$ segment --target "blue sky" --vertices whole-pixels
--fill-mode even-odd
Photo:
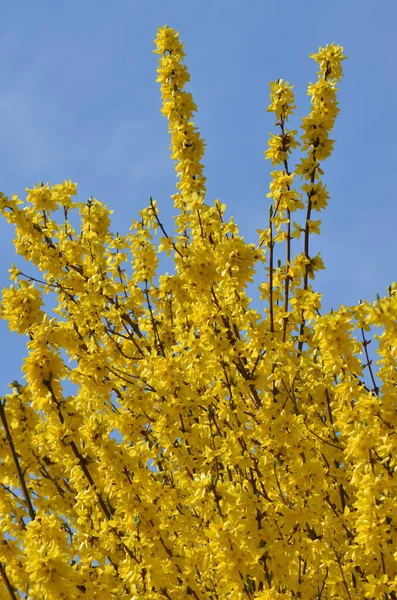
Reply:
[[[294,127],[299,128],[299,117],[308,111],[307,83],[315,78],[316,64],[308,58],[318,47],[334,41],[344,46],[347,57],[339,97],[341,110],[334,135],[337,141],[334,156],[323,165],[331,199],[323,218],[322,233],[311,247],[321,251],[327,269],[317,278],[316,289],[322,292],[324,309],[384,294],[388,285],[397,278],[395,235],[397,213],[394,183],[397,83],[394,75],[397,54],[394,40],[397,6],[394,0],[342,0],[225,1],[149,0],[139,2],[119,0],[112,5],[102,0],[70,0],[66,3],[38,0],[3,4],[0,43],[0,137],[1,191],[21,194],[39,181],[59,182],[68,178],[78,182],[80,198],[96,197],[113,208],[113,229],[126,232],[130,223],[147,204],[150,195],[158,201],[164,222],[171,225],[175,177],[171,160],[166,120],[160,115],[160,96],[156,76],[157,57],[152,53],[157,26],[166,24],[179,30],[185,48],[191,79],[189,87],[199,108],[196,121],[207,144],[205,160],[209,203],[220,197],[248,241],[256,241],[256,228],[266,228],[270,164],[263,157],[274,119],[267,111],[269,81],[282,77],[294,84],[298,109]],[[0,394],[6,393],[8,381],[20,377],[19,371],[26,340],[8,332],[6,323],[0,322],[3,350],[0,363]],[[9,263],[15,260],[12,243],[13,229],[0,219],[0,286],[7,285]]]

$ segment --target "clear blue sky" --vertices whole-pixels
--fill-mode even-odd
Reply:
[[[396,0],[332,0],[282,0],[209,0],[195,3],[184,0],[109,1],[77,0],[24,2],[3,2],[0,42],[0,157],[1,171],[0,188],[5,194],[20,193],[41,181],[56,183],[68,178],[78,182],[80,197],[85,200],[91,195],[109,204],[114,211],[112,227],[126,233],[130,222],[147,203],[150,195],[158,200],[163,219],[170,224],[175,181],[166,122],[160,113],[160,96],[156,76],[156,56],[152,54],[157,26],[167,24],[178,29],[187,54],[186,60],[191,76],[190,88],[199,109],[196,121],[207,144],[205,160],[209,203],[217,197],[226,203],[248,242],[256,239],[256,228],[265,228],[268,215],[268,192],[270,164],[263,159],[269,133],[273,128],[273,118],[268,112],[268,81],[283,77],[294,84],[300,117],[308,109],[307,82],[315,78],[316,64],[308,58],[321,45],[333,42],[343,45],[348,58],[339,96],[341,110],[334,136],[337,141],[334,156],[325,163],[325,177],[332,199],[323,217],[322,236],[316,239],[316,249],[321,251],[326,267],[315,287],[324,294],[323,303],[325,309],[386,293],[387,286],[396,279],[396,239],[397,214],[394,175],[396,167],[396,115],[397,96],[395,28],[397,20]],[[7,324],[0,322],[2,349],[0,365],[0,394],[5,394],[8,382],[18,377],[26,340],[8,332]],[[11,228],[0,220],[0,286],[7,285],[9,263],[14,260]]]

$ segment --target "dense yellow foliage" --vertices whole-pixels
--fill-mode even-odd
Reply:
[[[27,336],[27,354],[23,366],[27,385],[14,384],[0,405],[0,439],[1,599],[26,597],[32,600],[107,600],[111,599],[236,600],[397,598],[397,439],[397,284],[393,284],[385,298],[321,314],[321,296],[311,285],[317,271],[323,267],[321,257],[310,254],[310,234],[320,233],[317,213],[326,208],[328,197],[321,166],[334,147],[330,136],[338,111],[336,95],[344,58],[342,48],[331,44],[311,57],[318,63],[318,79],[308,87],[312,110],[302,123],[302,135],[286,126],[295,109],[293,87],[283,80],[270,83],[271,106],[277,128],[265,153],[274,168],[269,195],[271,206],[256,244],[246,244],[222,203],[205,204],[204,143],[192,120],[196,106],[184,87],[189,80],[182,45],[175,30],[159,28],[155,51],[159,56],[158,78],[172,142],[171,150],[178,176],[174,233],[166,233],[154,199],[124,237],[110,233],[110,209],[96,200],[76,201],[76,184],[43,185],[27,190],[26,204],[16,196],[0,198],[1,212],[15,228],[15,251],[33,265],[38,276],[11,267],[12,287],[3,291],[1,313],[11,330]],[[377,371],[372,370],[366,334],[373,325],[380,328]],[[246,293],[255,272],[262,274],[261,308],[255,309]],[[159,252],[173,256],[175,272],[157,276]],[[291,166],[291,153],[300,146],[301,158],[297,166]],[[72,382],[76,393],[66,396],[62,381]],[[46,307],[46,294],[52,294],[55,318]],[[74,227],[76,211],[80,216],[80,228]]]

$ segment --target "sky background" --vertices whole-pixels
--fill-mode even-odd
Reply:
[[[151,196],[158,201],[163,222],[172,226],[172,195],[176,189],[166,118],[160,114],[160,93],[156,78],[157,56],[152,53],[157,27],[166,24],[177,29],[184,43],[191,80],[188,88],[198,106],[196,121],[206,145],[207,202],[219,198],[233,215],[247,241],[255,242],[257,228],[266,228],[271,164],[263,159],[270,131],[274,131],[274,119],[266,110],[269,103],[269,81],[283,77],[295,86],[297,116],[290,124],[298,130],[301,116],[308,112],[307,83],[316,79],[316,65],[308,56],[331,41],[343,45],[347,56],[339,96],[341,110],[333,136],[337,141],[333,156],[324,164],[325,178],[331,197],[328,209],[324,212],[321,237],[312,241],[312,252],[321,250],[326,269],[316,278],[315,289],[323,293],[323,309],[355,304],[362,298],[374,300],[377,292],[383,296],[396,276],[397,255],[395,237],[397,214],[394,182],[396,163],[396,107],[397,101],[395,26],[397,19],[396,0],[270,1],[203,0],[199,3],[186,0],[107,1],[73,0],[1,2],[0,49],[0,189],[7,195],[15,192],[24,198],[24,189],[43,181],[53,184],[69,178],[78,183],[79,197],[84,201],[91,195],[111,206],[113,229],[125,233]],[[7,323],[1,321],[0,395],[7,393],[7,384],[19,376],[26,339],[8,331]],[[8,286],[8,267],[16,260],[12,245],[13,229],[0,217],[0,284]]]

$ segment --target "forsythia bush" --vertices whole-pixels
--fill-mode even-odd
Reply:
[[[397,411],[397,284],[393,284],[385,298],[321,314],[321,296],[311,285],[317,271],[324,268],[321,257],[310,252],[310,236],[319,232],[321,212],[329,200],[321,165],[334,149],[330,135],[339,110],[335,94],[342,75],[343,48],[331,44],[312,56],[318,66],[318,81],[309,85],[310,113],[302,121],[302,136],[286,126],[295,109],[293,87],[281,79],[270,84],[270,107],[277,125],[265,154],[274,167],[269,195],[271,206],[256,244],[246,244],[222,203],[205,204],[204,142],[192,120],[196,106],[184,86],[189,80],[182,45],[175,30],[159,28],[155,51],[159,56],[158,78],[178,176],[174,233],[166,232],[153,199],[125,236],[110,233],[110,209],[95,199],[77,202],[75,183],[41,184],[27,191],[26,205],[16,196],[1,196],[1,212],[15,228],[15,251],[36,267],[37,276],[11,267],[12,286],[3,291],[1,313],[11,330],[27,337],[27,356],[22,365],[27,385],[11,384],[13,391],[0,402],[1,598],[42,600],[115,599],[221,600],[342,599],[397,599]],[[254,308],[246,290],[255,273],[262,273],[261,310]],[[368,351],[370,327],[380,327],[377,371],[372,369]],[[174,272],[157,275],[159,252],[173,257]],[[292,167],[291,153],[300,146],[301,160]],[[43,301],[48,293],[54,299],[52,313]],[[75,393],[67,396],[62,381],[67,380]]]

